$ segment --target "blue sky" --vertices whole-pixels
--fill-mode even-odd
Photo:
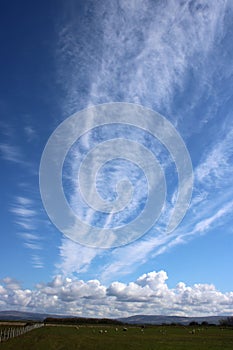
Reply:
[[[233,239],[232,222],[233,196],[233,132],[232,109],[233,10],[231,1],[207,1],[203,0],[167,1],[118,0],[107,4],[103,1],[71,1],[34,2],[26,1],[12,4],[2,1],[0,15],[1,61],[0,127],[1,199],[0,292],[0,309],[32,310],[88,316],[125,316],[139,313],[188,315],[233,314],[233,281],[231,275]],[[141,238],[128,245],[109,249],[87,247],[71,240],[58,230],[49,219],[41,200],[39,184],[39,169],[42,153],[50,136],[58,126],[70,116],[88,107],[110,102],[126,102],[141,105],[163,115],[176,129],[184,141],[192,161],[194,180],[190,207],[180,225],[169,235],[164,234],[164,228],[172,212],[178,189],[178,176],[173,159],[163,145],[149,134],[135,128],[112,125],[94,129],[82,136],[70,149],[64,163],[63,184],[66,197],[75,213],[88,224],[100,227],[128,224],[144,207],[147,200],[147,181],[140,168],[121,157],[106,163],[96,178],[96,185],[101,197],[111,202],[116,199],[115,185],[120,180],[129,178],[134,189],[132,200],[127,207],[116,215],[104,215],[91,209],[81,198],[77,177],[78,170],[88,151],[107,140],[121,137],[142,144],[156,156],[165,174],[167,195],[163,211],[157,223]]]

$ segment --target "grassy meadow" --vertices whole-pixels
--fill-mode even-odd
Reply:
[[[122,350],[127,349],[138,350],[181,350],[185,349],[190,350],[221,350],[219,349],[228,350],[233,349],[233,330],[229,328],[223,329],[219,327],[207,327],[159,326],[149,326],[142,330],[138,327],[129,326],[127,331],[123,331],[123,326],[118,327],[118,332],[115,326],[75,326],[60,326],[47,326],[33,330],[25,334],[0,344],[0,350],[10,349],[31,350],[71,350],[75,349],[86,350],[100,349],[113,350]]]

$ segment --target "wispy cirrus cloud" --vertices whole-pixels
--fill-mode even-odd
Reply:
[[[79,104],[94,104],[115,101],[127,101],[141,104],[171,113],[170,105],[175,95],[177,88],[183,89],[189,69],[201,71],[201,78],[199,86],[199,97],[207,88],[211,90],[211,71],[202,68],[215,43],[216,38],[224,37],[224,15],[228,5],[227,1],[217,1],[207,2],[189,1],[183,2],[171,1],[163,4],[150,1],[136,1],[130,6],[127,1],[122,0],[117,3],[112,3],[106,8],[104,1],[95,6],[92,2],[92,10],[94,14],[90,19],[86,13],[78,28],[76,24],[77,19],[69,6],[65,7],[69,14],[69,21],[61,28],[57,53],[58,63],[58,75],[62,77],[62,84],[66,91],[66,97],[62,104],[66,114],[79,110]],[[79,87],[84,71],[86,77],[85,96]],[[89,43],[81,43],[80,32],[89,39]],[[96,18],[102,18],[102,22],[96,22]],[[84,11],[89,6],[87,1]],[[72,66],[65,64],[72,61]]]
[[[34,267],[34,268],[38,268],[40,269],[44,268],[44,264],[41,258],[38,254],[31,254],[31,257],[32,263]]]
[[[34,127],[30,125],[26,125],[24,128],[24,132],[27,137],[28,142],[30,142],[36,139],[37,138],[37,134],[35,129]]]
[[[19,227],[18,234],[23,240],[23,246],[33,251],[32,258],[32,263],[35,268],[43,268],[43,263],[41,257],[42,256],[37,253],[43,249],[41,242],[41,237],[37,233],[37,229],[38,213],[36,209],[36,205],[35,201],[30,198],[21,196],[16,196],[12,205],[10,211],[14,216],[14,220],[15,224]]]
[[[56,266],[59,272],[60,272],[64,275],[72,275],[72,273],[76,273],[81,274],[79,273],[87,272],[91,264],[97,255],[98,256],[102,251],[95,248],[86,247],[75,242],[74,242],[67,238],[63,238],[60,247],[60,254],[61,262],[58,264]]]
[[[103,1],[92,7],[93,17],[89,18],[85,12],[80,26],[76,27],[77,18],[68,11],[70,18],[61,28],[57,53],[58,75],[66,94],[61,107],[66,116],[86,106],[105,102],[120,101],[139,103],[168,114],[174,125],[182,128],[185,118],[191,118],[190,114],[204,94],[214,95],[214,76],[216,67],[211,62],[215,61],[214,47],[226,36],[225,17],[230,1],[196,1],[156,3],[151,1],[136,1],[130,3],[124,0],[110,4],[107,9]],[[194,194],[190,208],[190,214],[176,231],[169,235],[162,235],[164,224],[171,213],[172,205],[177,193],[175,185],[171,191],[169,204],[160,223],[159,231],[153,230],[141,240],[128,246],[109,251],[109,262],[102,267],[101,279],[109,280],[123,273],[131,273],[137,265],[147,261],[152,255],[161,254],[171,248],[209,230],[221,220],[225,220],[231,208],[230,194],[221,198],[215,193],[217,178],[219,188],[221,188],[220,179],[227,175],[230,169],[228,160],[231,154],[231,134],[226,141],[213,146],[211,150],[203,150],[204,155],[195,169],[195,183]],[[188,115],[181,114],[173,116],[173,105],[177,98],[178,93],[182,91],[182,101],[187,101],[186,89],[195,89],[190,101],[185,104],[185,111]],[[93,210],[82,207],[76,198],[77,185],[73,184],[73,205],[82,212],[88,222],[92,222],[94,218]],[[211,112],[218,102],[214,101],[205,117],[192,119],[196,127],[203,127],[212,116]],[[66,244],[64,256],[61,245],[61,256],[68,267],[69,251],[75,256],[76,246]],[[93,137],[87,134],[80,150],[87,150],[93,143]],[[99,252],[87,254],[86,267],[91,268],[93,260]],[[88,37],[90,41],[85,45],[81,38]],[[70,270],[75,271],[72,257]],[[78,172],[74,161],[73,174]],[[96,22],[95,18],[102,18],[101,24]],[[85,82],[81,81],[83,76],[87,76]],[[192,128],[188,132],[188,136],[192,135]],[[90,198],[93,191],[90,185]],[[139,202],[141,196],[134,199]],[[123,271],[121,266],[128,266]],[[81,259],[76,262],[79,267]],[[77,161],[77,153],[73,159]],[[199,82],[194,87],[193,82]]]
[[[0,146],[0,153],[3,159],[15,163],[24,164],[24,162],[20,148],[11,144],[5,143],[1,143]]]
[[[232,212],[233,206],[233,201],[231,201],[220,207],[213,215],[209,217],[204,219],[197,223],[194,229],[194,232],[198,232],[199,233],[203,232],[208,231],[208,229],[220,219]],[[223,223],[222,221],[221,224]]]
[[[35,170],[36,167],[34,161],[26,158],[23,149],[23,147],[16,145],[15,142],[7,142],[3,143],[0,143],[0,158],[1,158],[6,161],[15,165],[16,166],[18,165],[23,168],[27,170],[28,174],[33,176],[38,174],[37,170]]]
[[[227,196],[227,198],[222,198],[222,200],[217,202],[212,198],[208,201],[201,201],[195,205],[195,209],[191,206],[190,211],[187,216],[178,228],[173,232],[169,234],[161,233],[160,231],[152,230],[142,239],[135,242],[127,246],[118,248],[114,250],[109,254],[110,262],[105,264],[100,273],[100,280],[109,282],[114,278],[119,278],[124,275],[129,275],[135,271],[140,266],[146,263],[151,259],[168,251],[175,248],[175,246],[182,244],[187,244],[191,239],[207,233],[216,228],[223,225],[228,221],[233,208],[233,200]]]
[[[232,138],[233,136],[233,129],[231,125],[224,125],[221,131],[221,128],[217,136],[218,140],[214,139],[214,143],[211,149],[207,151],[203,157],[203,161],[199,164],[195,170],[197,181],[205,187],[211,186],[215,185],[218,188],[223,187],[225,183],[228,187],[228,183],[231,182],[231,177],[229,176],[232,172],[233,168],[232,164],[231,159],[233,152]]]
[[[172,206],[168,206],[168,209],[157,226],[142,239],[124,247],[118,248],[104,254],[109,258],[110,262],[105,262],[103,266],[97,270],[100,279],[103,281],[108,281],[123,275],[129,275],[141,265],[147,262],[152,257],[164,253],[177,245],[186,243],[197,236],[207,233],[227,221],[232,210],[233,203],[232,200],[232,192],[233,188],[230,185],[231,180],[228,175],[230,170],[229,166],[226,166],[227,162],[221,160],[223,156],[227,159],[231,156],[231,149],[229,147],[230,138],[225,138],[210,149],[203,158],[203,163],[200,163],[195,170],[195,174],[200,174],[200,168],[208,169],[208,171],[202,172],[201,176],[197,175],[195,178],[195,188],[202,188],[201,192],[194,189],[194,193],[187,216],[181,224],[173,233],[168,235],[163,233],[165,228],[163,221],[168,220],[172,210]],[[75,257],[79,260],[79,249],[85,249],[72,244],[72,250],[68,243],[65,250],[67,262]],[[100,252],[91,249],[91,254],[86,254],[86,267],[91,271],[94,258],[98,256]],[[222,154],[219,158],[215,158],[214,168],[215,176],[209,177],[212,170],[209,160],[215,152],[220,152],[220,149]],[[228,190],[224,195],[219,196],[216,190],[216,176],[219,181],[220,191],[227,186]],[[75,264],[72,263],[71,272],[80,272],[79,269],[75,269]],[[199,185],[208,182],[208,191]],[[76,262],[78,267],[82,260],[80,259],[80,263]]]
[[[104,281],[109,281],[112,277],[119,278],[120,276],[129,274],[136,270],[138,266],[142,265],[151,259],[151,258],[164,253],[172,249],[177,245],[186,243],[197,236],[205,234],[228,221],[233,208],[232,194],[233,190],[231,178],[228,173],[233,171],[229,161],[232,154],[230,139],[231,132],[229,132],[227,137],[215,144],[206,154],[202,163],[199,164],[195,170],[195,188],[202,188],[201,192],[194,190],[194,194],[190,206],[189,211],[180,226],[171,234],[164,234],[159,231],[153,230],[142,239],[128,246],[115,249],[111,254],[111,263],[104,265],[100,278]],[[166,213],[165,217],[169,217],[171,213],[172,207]],[[200,186],[202,183],[208,186],[208,190]],[[213,158],[213,154],[217,154],[220,156]],[[216,188],[216,178],[219,182]],[[215,176],[210,176],[213,171]],[[219,196],[219,190],[222,194]]]

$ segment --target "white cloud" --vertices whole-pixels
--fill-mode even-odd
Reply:
[[[171,234],[166,234],[153,230],[147,234],[144,238],[129,245],[118,248],[109,253],[110,262],[102,267],[101,280],[108,282],[125,275],[129,275],[152,258],[154,258],[159,255],[163,254],[178,245],[186,243],[199,235],[207,234],[212,229],[224,224],[232,211],[233,204],[232,200],[228,201],[223,197],[221,202],[215,203],[215,201],[205,201],[201,202],[195,207],[195,211],[192,210],[187,214],[188,218]]]
[[[97,280],[82,281],[76,278],[65,278],[60,275],[56,276],[52,281],[46,284],[38,284],[35,289],[31,290],[27,289],[22,289],[19,284],[11,281],[11,279],[6,279],[0,287],[0,303],[9,309],[14,306],[19,310],[25,310],[82,316],[97,317],[118,317],[127,316],[135,314],[156,314],[189,316],[218,315],[231,314],[233,310],[232,304],[233,300],[233,292],[223,293],[217,290],[214,285],[202,284],[195,284],[192,286],[186,286],[184,282],[180,282],[173,288],[169,288],[166,282],[168,277],[165,271],[154,272],[154,271],[140,276],[137,280],[128,283],[114,282],[107,287],[103,285]]]
[[[16,203],[20,204],[24,206],[29,206],[33,205],[33,201],[29,198],[24,197],[20,196],[16,196],[15,199]]]
[[[6,160],[14,163],[25,164],[22,158],[22,156],[21,152],[19,148],[13,145],[5,143],[1,143],[0,146],[0,153],[3,158],[4,159]]]
[[[34,210],[21,207],[13,207],[11,210],[11,212],[19,216],[20,217],[26,217],[26,218],[35,216],[36,215],[36,211],[34,211]]]
[[[15,220],[15,223],[22,228],[26,230],[31,230],[35,229],[35,226],[31,219],[26,218],[24,217],[22,221],[22,218],[17,218],[17,220]]]
[[[14,290],[20,289],[20,283],[16,280],[12,278],[8,277],[7,277],[3,279],[4,284],[5,284],[7,289]]]
[[[24,240],[23,245],[32,251],[31,260],[33,267],[38,268],[42,268],[43,264],[41,256],[35,254],[35,251],[42,251],[43,248],[41,243],[41,238],[36,232],[38,220],[38,211],[37,206],[35,201],[30,198],[21,196],[15,196],[14,200],[10,209],[10,212],[13,213],[15,222],[20,228],[18,235]]]
[[[66,91],[66,99],[63,106],[66,115],[79,109],[80,102],[94,104],[118,100],[139,103],[152,107],[170,111],[170,102],[174,98],[177,88],[183,88],[188,69],[199,71],[205,62],[215,43],[216,39],[224,36],[224,18],[227,2],[211,1],[213,2],[204,1],[200,4],[196,1],[179,2],[175,0],[164,3],[148,1],[135,1],[132,6],[124,0],[106,5],[102,1],[92,8],[94,15],[87,28],[81,25],[77,26],[77,19],[73,10],[69,5],[65,6],[70,20],[61,28],[57,53],[58,65],[58,73],[61,83]],[[205,68],[201,77],[199,87],[200,96],[206,88],[211,89],[211,75]],[[84,70],[86,74],[86,88],[89,92],[85,98],[79,88]],[[80,31],[84,39],[88,35],[88,43],[84,44],[80,38]],[[102,18],[101,22],[97,22],[94,18]],[[79,70],[82,65],[82,74]],[[81,45],[84,50],[79,50]],[[73,62],[69,66],[67,62]]]
[[[171,116],[170,105],[178,89],[183,89],[190,68],[199,78],[198,91],[188,107],[192,108],[206,89],[212,90],[212,67],[206,64],[216,42],[224,36],[224,18],[227,2],[223,3],[216,0],[211,2],[204,1],[200,4],[195,1],[180,2],[174,1],[158,6],[150,1],[119,1],[118,5],[111,3],[107,8],[101,3],[93,8],[97,18],[104,17],[101,23],[91,22],[90,26],[100,29],[96,38],[97,30],[90,30],[88,43],[81,43],[84,50],[79,50],[80,34],[84,30],[82,38],[86,38],[86,29],[76,25],[75,15],[71,15],[69,22],[61,29],[57,54],[59,78],[66,92],[66,98],[62,102],[63,111],[66,116],[88,105],[119,100],[140,103],[153,108],[167,111]],[[101,255],[101,251],[81,246],[64,238],[60,247],[61,262],[55,266],[63,275],[72,275],[72,273],[92,273],[93,269],[100,271],[100,282],[110,282],[124,275],[129,275],[140,266],[147,262],[150,258],[163,253],[179,244],[183,244],[190,239],[206,232],[224,222],[232,207],[231,202],[227,196],[221,197],[214,195],[213,188],[224,186],[223,179],[233,171],[229,164],[232,151],[232,131],[222,142],[215,141],[215,145],[204,155],[201,164],[195,169],[196,187],[188,216],[177,230],[168,236],[154,230],[142,239],[130,245],[109,251],[102,266],[95,266],[95,259]],[[137,281],[129,285],[116,282],[109,287],[108,293],[115,291],[117,300],[124,297],[129,303],[134,297],[141,301],[148,296],[154,296],[155,292],[148,281],[143,286]],[[79,215],[89,223],[94,219],[93,211],[82,207],[76,199],[78,185],[74,185],[75,189],[71,201]],[[77,179],[77,164],[80,160],[74,151],[72,158],[72,179]],[[81,149],[87,151],[93,140],[86,134],[82,141]],[[159,229],[167,222],[172,209],[168,206],[161,220]],[[184,290],[181,298],[191,298],[192,288],[180,284]],[[59,297],[55,294],[50,305],[57,305]],[[164,287],[163,293],[167,293],[165,282],[161,282],[158,292]],[[91,199],[94,187],[88,183],[88,190]],[[19,221],[24,228],[29,228],[29,221]],[[80,90],[80,85],[86,84],[85,97]],[[128,304],[136,313],[138,306]],[[111,224],[112,217],[109,216],[105,224]],[[140,202],[143,192],[134,201]],[[85,74],[80,77],[80,65]],[[170,201],[174,204],[176,192]],[[182,312],[190,310],[187,304]],[[179,121],[174,118],[173,123],[177,125]],[[81,81],[83,76],[86,76],[85,82]],[[199,117],[201,125],[204,120]],[[169,292],[172,301],[173,294]],[[87,312],[94,312],[91,308]],[[178,287],[177,294],[181,293]],[[200,122],[195,118],[195,123]],[[137,181],[136,176],[133,181]]]
[[[61,263],[57,265],[58,270],[62,272],[65,275],[75,273],[86,272],[90,266],[90,265],[93,260],[100,252],[100,250],[83,246],[69,239],[63,238],[62,243],[60,247],[60,251]]]
[[[209,229],[211,225],[221,218],[230,213],[232,213],[233,203],[233,201],[230,202],[223,206],[225,207],[220,209],[213,215],[197,223],[194,229],[195,232],[203,232]]]
[[[41,245],[37,243],[33,243],[25,242],[24,245],[25,247],[33,250],[40,250],[42,249]]]
[[[36,138],[37,136],[35,129],[31,126],[28,125],[24,127],[24,131],[27,137],[28,142],[30,142]]]
[[[24,232],[20,232],[19,235],[26,240],[31,241],[37,241],[41,239],[42,238],[37,235],[33,233]]]
[[[226,138],[207,153],[202,163],[194,170],[197,175],[200,169],[209,169],[206,173],[201,176],[196,176],[196,189],[202,183],[208,182],[208,186],[215,189],[209,192],[203,188],[201,192],[195,189],[193,199],[187,217],[180,226],[171,234],[167,235],[163,234],[163,222],[167,222],[172,208],[169,207],[159,222],[161,231],[153,230],[142,239],[137,241],[132,244],[106,252],[106,256],[109,260],[105,260],[104,264],[98,268],[101,277],[101,281],[108,282],[125,275],[129,275],[140,266],[147,262],[150,258],[164,253],[177,245],[185,243],[200,234],[204,234],[217,227],[224,224],[232,211],[232,193],[228,183],[225,181],[221,182],[222,186],[226,186],[229,190],[220,196],[217,194],[215,186],[215,178],[222,180],[230,171],[228,167],[223,168],[219,171],[215,169],[216,177],[213,179],[209,177],[212,168],[208,160],[215,149],[220,150],[225,155],[223,159],[230,157],[231,151],[228,145],[230,146],[230,131],[227,138]],[[100,251],[95,250],[79,246],[72,242],[67,241],[62,243],[61,254],[63,261],[60,267],[63,273],[91,271],[94,258],[99,257]],[[221,156],[215,160],[221,160]]]
[[[33,254],[31,255],[32,263],[34,268],[44,268],[44,264],[40,256]]]
[[[150,107],[157,108],[169,111],[172,99],[176,96],[177,89],[183,89],[189,68],[201,75],[198,87],[197,100],[206,88],[211,89],[212,75],[211,67],[201,70],[205,65],[216,43],[216,39],[220,40],[224,35],[224,18],[227,2],[223,4],[216,0],[211,2],[204,1],[200,4],[195,1],[180,2],[171,1],[164,4],[147,1],[135,1],[130,3],[122,0],[117,4],[111,3],[107,8],[103,1],[93,8],[93,20],[88,28],[76,25],[75,11],[68,13],[70,17],[61,29],[57,51],[58,71],[59,78],[67,93],[66,98],[63,102],[63,108],[66,115],[79,109],[85,99],[85,105],[119,100],[140,103]],[[109,253],[110,263],[103,266],[101,280],[108,281],[122,274],[130,274],[137,264],[142,264],[148,260],[151,255],[161,254],[171,247],[184,242],[187,238],[207,231],[222,216],[219,208],[215,208],[207,202],[203,203],[208,195],[204,190],[200,195],[194,197],[192,204],[192,210],[197,209],[195,215],[172,235],[167,236],[154,231],[147,236],[131,245],[117,249]],[[63,261],[60,267],[63,272],[88,271],[98,252],[63,241],[60,252]],[[222,147],[207,155],[195,173],[197,181],[203,184],[211,173],[219,176],[219,163],[227,161],[223,156]],[[71,201],[79,215],[84,216],[89,224],[93,219],[93,211],[83,207],[76,201],[77,185]],[[87,82],[85,98],[79,89],[80,83],[80,65],[85,74]],[[88,149],[92,141],[88,135],[81,146]],[[160,226],[167,220],[172,208],[169,207],[162,219]],[[89,41],[84,45],[80,36],[82,30],[84,39],[88,31]],[[88,183],[89,196],[92,197],[93,186]],[[104,19],[99,24],[95,20],[95,15]],[[72,174],[76,179],[77,169],[74,165]],[[140,202],[142,193],[134,201]],[[73,160],[77,160],[77,154],[73,154]],[[78,49],[83,43],[83,51]],[[99,29],[97,38],[96,31],[91,29]],[[178,124],[178,120],[173,120],[174,124]],[[228,139],[230,145],[230,135]]]
[[[119,278],[120,276],[129,275],[138,268],[136,267],[143,265],[149,258],[153,252],[161,246],[168,244],[172,237],[172,235],[166,235],[157,233],[157,235],[150,235],[144,239],[139,240],[130,244],[116,249],[110,254],[110,263],[106,264],[102,269],[101,280],[106,282],[111,281],[115,278]]]
[[[219,131],[218,139],[221,135],[221,140],[214,140],[214,143],[212,147],[203,158],[204,158],[200,165],[196,168],[195,173],[197,181],[204,186],[214,186],[220,187],[224,185],[224,181],[228,180],[227,183],[230,179],[229,176],[232,172],[232,168],[231,159],[233,149],[232,142],[233,130],[231,125],[224,125]]]

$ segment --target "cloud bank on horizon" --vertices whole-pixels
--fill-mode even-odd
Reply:
[[[38,284],[34,290],[27,289],[23,289],[18,282],[9,278],[5,278],[0,286],[0,305],[2,309],[15,309],[16,305],[21,311],[31,311],[55,313],[78,316],[91,317],[126,317],[133,314],[148,314],[188,316],[227,315],[231,315],[233,312],[232,301],[233,303],[233,292],[223,293],[217,290],[214,285],[204,284],[196,284],[192,286],[187,286],[184,282],[179,282],[175,288],[169,288],[166,282],[168,277],[165,271],[161,271],[157,272],[153,271],[142,275],[133,282],[127,283],[113,282],[107,287],[103,285],[97,280],[91,280],[85,281],[77,279],[73,279],[59,275],[55,276],[51,282]]]

